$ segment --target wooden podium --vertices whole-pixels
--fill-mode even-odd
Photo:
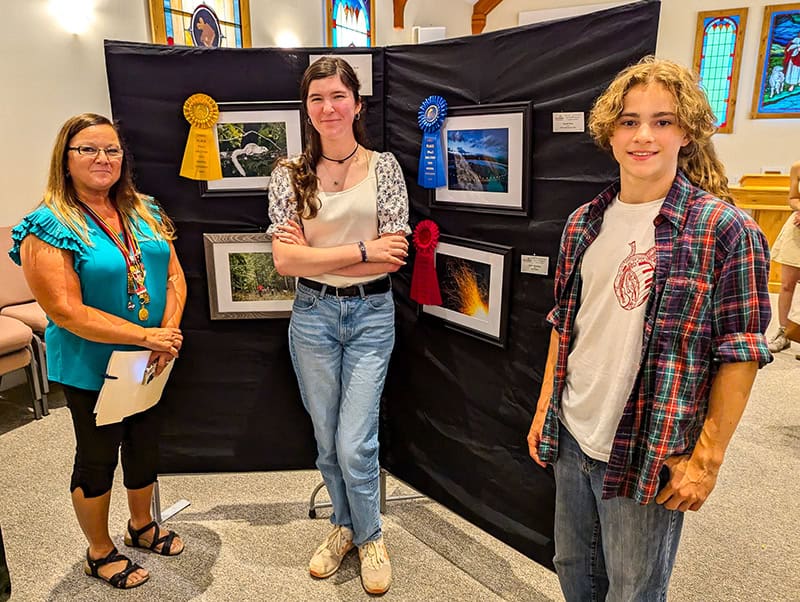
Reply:
[[[736,201],[738,207],[749,211],[764,233],[771,247],[786,220],[792,212],[788,204],[789,174],[747,174],[742,177],[738,186],[731,186],[730,190]],[[780,265],[772,261],[770,266],[769,285],[769,291],[774,294],[780,291]]]

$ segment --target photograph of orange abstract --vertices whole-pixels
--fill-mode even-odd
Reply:
[[[447,255],[441,253],[437,254],[437,270],[439,274],[442,299],[442,307],[487,322],[489,314],[489,295],[491,266],[485,263]]]

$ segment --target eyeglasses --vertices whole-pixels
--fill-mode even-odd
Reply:
[[[118,147],[110,147],[103,149],[87,145],[82,145],[75,147],[67,147],[67,150],[75,151],[80,155],[94,158],[98,156],[99,152],[103,151],[108,159],[120,159],[124,154],[122,149]]]

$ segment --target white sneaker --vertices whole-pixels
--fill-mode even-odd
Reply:
[[[366,592],[370,594],[383,594],[388,590],[391,584],[392,576],[391,564],[389,558],[382,535],[378,540],[368,542],[359,547],[359,555],[361,563],[361,576],[362,584]]]
[[[769,341],[768,345],[769,351],[773,353],[777,353],[786,349],[791,346],[791,342],[785,335],[785,330],[782,326],[776,335]]]
[[[348,552],[354,548],[353,539],[353,532],[349,528],[337,525],[329,534],[323,542],[317,549],[311,559],[309,565],[309,571],[312,576],[319,578],[326,578],[334,574],[339,568],[344,558]]]

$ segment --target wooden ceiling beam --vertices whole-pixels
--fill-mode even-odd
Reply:
[[[472,34],[480,34],[485,28],[487,15],[503,1],[501,0],[479,0],[473,5],[472,24]]]
[[[404,29],[404,12],[407,0],[393,0],[394,16],[394,23],[393,25],[395,29]]]

